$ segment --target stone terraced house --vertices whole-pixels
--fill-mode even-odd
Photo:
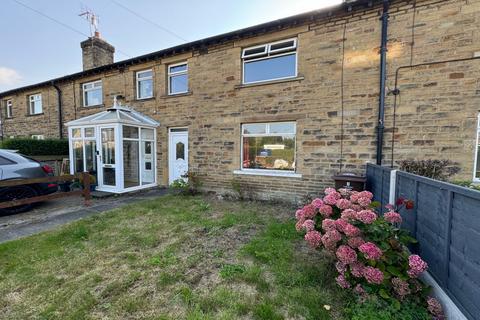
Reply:
[[[119,62],[113,62],[114,48],[97,35],[81,43],[84,71],[1,93],[2,137],[71,137],[71,171],[87,170],[98,175],[99,188],[118,183],[125,189],[148,185],[168,185],[187,169],[199,175],[205,189],[220,192],[232,191],[232,183],[260,197],[297,200],[332,183],[332,175],[342,172],[364,173],[365,163],[379,161],[387,165],[402,159],[448,159],[458,162],[461,168],[458,179],[480,181],[479,129],[480,91],[480,0],[415,0],[367,1],[347,1],[335,7],[306,13],[184,44]],[[108,111],[129,120],[121,127],[101,127]],[[122,158],[112,149],[117,140],[124,140]],[[99,115],[94,126],[88,127],[89,115]],[[114,96],[125,107],[113,107]],[[150,124],[140,130],[142,121]]]

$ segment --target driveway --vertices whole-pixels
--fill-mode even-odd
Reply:
[[[31,211],[13,215],[0,216],[0,243],[11,240],[30,235],[43,231],[52,229],[60,225],[122,206],[134,202],[161,196],[166,194],[169,190],[162,188],[155,188],[119,195],[112,195],[107,197],[93,198],[90,206],[85,208],[83,198],[79,197],[69,197],[47,201],[47,202],[37,204]]]

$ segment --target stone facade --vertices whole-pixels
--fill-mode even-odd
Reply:
[[[200,174],[205,188],[219,192],[231,192],[233,178],[245,189],[264,197],[298,200],[308,193],[317,193],[324,187],[332,184],[331,176],[341,170],[363,174],[366,162],[375,160],[379,88],[380,5],[369,8],[341,14],[293,27],[208,47],[208,52],[190,52],[106,72],[59,84],[63,95],[63,112],[64,122],[103,110],[105,106],[82,108],[81,84],[102,78],[104,101],[108,107],[116,94],[123,95],[127,104],[159,121],[157,155],[159,184],[168,185],[168,128],[188,126],[189,134],[189,168]],[[393,94],[387,94],[385,127],[384,164],[390,164],[392,131],[395,139],[394,160],[409,158],[452,159],[463,167],[458,178],[471,180],[473,174],[477,118],[480,108],[480,60],[467,60],[455,62],[433,63],[437,61],[470,58],[480,54],[480,0],[419,0],[414,1],[393,1],[391,6],[387,63],[387,87],[393,90],[397,68],[424,63],[432,64],[399,69],[398,76],[400,93],[397,97],[395,126],[393,130]],[[296,121],[296,170],[302,178],[240,175],[233,173],[240,168],[241,123],[281,121]],[[254,85],[241,85],[242,73],[241,50],[245,47],[292,37],[298,38],[298,77],[292,80]],[[13,99],[13,118],[4,120],[4,136],[40,133],[54,137],[58,135],[58,120],[55,89],[46,86],[30,92],[22,91],[0,99]],[[167,96],[166,74],[168,64],[188,61],[189,93],[177,96]],[[135,71],[154,69],[154,99],[136,100]],[[44,115],[26,117],[26,95],[41,92],[43,96]]]

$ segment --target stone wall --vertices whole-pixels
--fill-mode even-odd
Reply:
[[[317,193],[324,187],[332,184],[331,177],[341,170],[364,174],[365,162],[375,160],[376,127],[378,110],[380,22],[381,7],[375,7],[296,27],[230,42],[208,48],[208,53],[191,52],[63,84],[64,122],[101,111],[105,107],[83,108],[81,100],[81,83],[103,79],[104,102],[109,107],[115,94],[125,95],[127,104],[159,121],[157,154],[159,183],[168,185],[168,128],[182,126],[189,127],[189,166],[203,177],[204,188],[220,192],[230,192],[233,178],[257,196],[297,200],[308,193]],[[395,131],[395,159],[414,158],[452,159],[459,162],[463,169],[457,178],[472,179],[476,122],[480,106],[480,61],[473,60],[455,63],[433,64],[428,66],[403,69],[399,73],[400,94],[397,98],[397,109]],[[395,71],[401,66],[457,58],[470,58],[480,51],[480,0],[419,0],[415,1],[394,1],[391,7],[388,52],[387,88],[394,89]],[[242,122],[297,121],[297,170],[301,178],[236,175],[233,171],[240,168],[240,130]],[[298,78],[288,81],[250,86],[241,86],[241,48],[287,38],[298,36]],[[45,115],[25,118],[26,91],[14,96],[14,119],[4,121],[4,135],[27,135],[41,131],[50,137],[58,135],[55,90],[43,87]],[[178,96],[166,96],[166,70],[168,64],[187,60],[189,65],[189,94]],[[135,71],[154,68],[154,99],[135,101]],[[387,95],[384,161],[389,165],[393,122],[393,94]]]

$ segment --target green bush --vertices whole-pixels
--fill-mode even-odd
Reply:
[[[394,319],[411,320],[429,320],[433,317],[427,312],[426,308],[421,305],[416,301],[407,300],[403,301],[400,308],[395,305],[374,297],[372,297],[363,303],[359,302],[352,303],[346,310],[346,314],[350,320],[390,320]]]
[[[417,160],[409,159],[407,160],[403,160],[398,162],[400,170],[437,180],[444,181],[448,180],[448,178],[456,174],[461,170],[457,163],[449,160],[439,160],[435,159],[421,160]]]
[[[28,138],[15,138],[5,140],[1,143],[0,148],[3,149],[18,150],[19,153],[30,156],[57,155],[68,155],[69,153],[68,140],[64,139],[50,139],[40,140]]]
[[[480,185],[476,184],[475,185],[472,181],[464,180],[459,180],[455,181],[452,181],[451,183],[464,187],[472,189],[478,191],[480,191]]]

